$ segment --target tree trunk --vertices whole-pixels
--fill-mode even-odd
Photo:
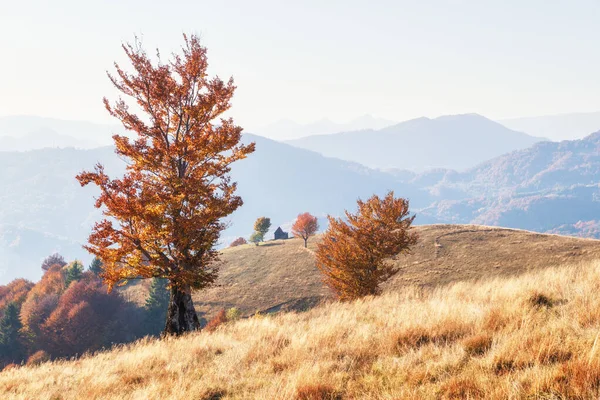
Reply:
[[[166,325],[162,336],[174,335],[178,336],[186,332],[192,331],[200,329],[200,324],[193,304],[190,287],[187,287],[182,289],[173,284],[172,283],[168,310],[167,312]]]
[[[305,238],[304,241],[305,248],[307,248],[307,242],[308,238]]]

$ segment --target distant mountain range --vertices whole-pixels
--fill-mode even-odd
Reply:
[[[124,134],[124,128],[118,125],[98,124],[82,121],[72,121],[34,116],[9,116],[0,118],[0,151],[20,151],[56,147],[63,148],[72,147],[85,149],[103,146],[112,144],[112,135],[116,133]]]
[[[351,121],[347,123],[337,123],[325,118],[311,123],[303,124],[287,119],[281,120],[266,126],[256,129],[257,134],[278,140],[287,140],[299,138],[312,135],[330,134],[339,132],[372,129],[380,129],[394,124],[394,121],[374,117],[367,114]]]
[[[528,149],[513,152],[489,161],[463,173],[452,171],[437,171],[433,180],[420,176],[402,180],[426,188],[432,194],[446,199],[434,203],[427,209],[421,211],[421,215],[446,222],[468,222],[526,229],[535,231],[559,233],[583,236],[600,237],[600,131],[580,140],[538,143]],[[431,178],[431,173],[423,176]]]
[[[360,163],[373,168],[391,168],[421,171],[440,167],[461,170],[469,168],[489,159],[514,150],[526,148],[545,139],[531,136],[524,133],[511,130],[478,114],[465,114],[463,115],[445,116],[432,119],[423,117],[377,130],[353,131],[327,135],[317,135],[289,141],[287,143],[305,149],[314,151],[326,156]]]
[[[576,113],[531,117],[518,118],[499,120],[501,124],[511,129],[526,132],[532,135],[546,137],[554,141],[579,139],[585,137],[590,133],[600,130],[600,112],[592,112],[588,113]]]
[[[239,184],[239,194],[244,198],[244,206],[231,216],[229,229],[223,233],[222,244],[226,245],[233,237],[250,235],[254,219],[263,215],[271,217],[274,226],[289,226],[299,212],[309,211],[324,220],[326,214],[341,215],[344,209],[354,209],[356,199],[395,190],[397,195],[409,198],[418,224],[437,223],[477,223],[575,235],[600,237],[600,132],[583,139],[558,143],[540,142],[528,148],[504,154],[461,172],[445,168],[434,169],[419,173],[398,169],[383,171],[369,168],[357,163],[325,157],[317,153],[250,134],[244,134],[244,141],[256,141],[257,151],[234,166],[232,176]],[[125,163],[115,155],[112,146],[92,149],[52,148],[23,152],[0,152],[0,284],[19,276],[37,279],[41,273],[39,266],[42,259],[53,251],[59,251],[69,258],[79,257],[87,264],[91,258],[81,247],[93,223],[101,217],[100,212],[93,208],[93,198],[97,193],[93,187],[81,188],[74,177],[80,170],[92,168],[97,161],[104,163],[109,174],[116,175],[123,172]],[[411,151],[398,151],[399,156],[410,156]],[[483,119],[484,126],[498,127],[493,123]],[[471,116],[466,118],[481,122],[483,117]]]

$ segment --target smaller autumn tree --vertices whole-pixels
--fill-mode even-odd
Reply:
[[[63,256],[58,253],[54,253],[43,260],[41,267],[43,271],[47,271],[51,267],[55,265],[60,265],[58,266],[63,267],[68,264],[67,263],[64,258]]]
[[[310,236],[314,235],[318,231],[319,227],[317,217],[314,216],[307,212],[299,214],[296,220],[291,229],[293,235],[303,239],[305,248],[307,247],[307,242]]]
[[[271,223],[270,218],[264,217],[259,217],[255,222],[254,227],[254,231],[260,233],[261,235],[261,241],[262,241],[269,230],[271,226]]]
[[[347,222],[341,219],[328,216],[329,226],[318,246],[316,254],[318,268],[324,275],[324,281],[338,296],[341,301],[351,300],[368,295],[376,295],[380,293],[380,285],[399,271],[389,259],[400,254],[409,252],[411,246],[417,242],[417,234],[410,229],[415,216],[409,216],[409,200],[395,197],[392,191],[382,198],[375,195],[366,201],[358,200],[358,212],[355,214],[345,211]]]

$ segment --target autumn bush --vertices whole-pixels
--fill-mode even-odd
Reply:
[[[241,318],[242,315],[240,310],[238,308],[234,307],[230,308],[226,311],[226,317],[227,321],[235,321]]]
[[[210,332],[211,332],[215,331],[218,327],[226,323],[227,321],[227,313],[225,310],[221,310],[208,322],[204,329]]]
[[[246,244],[248,243],[246,239],[242,237],[238,237],[238,238],[231,242],[232,243],[228,246],[231,247],[235,247]]]
[[[12,281],[6,285],[0,285],[0,311],[4,309],[4,308],[8,303],[15,302],[19,304],[23,303],[31,289],[33,288],[34,284],[28,280],[22,279],[17,279]]]
[[[141,327],[141,315],[135,312],[132,305],[127,304],[120,294],[116,292],[108,292],[106,285],[88,272],[83,279],[70,285],[60,298],[56,308],[45,321],[41,327],[44,346],[51,354],[58,357],[84,353],[90,351],[95,351],[115,343],[124,343],[135,339],[142,332],[136,333],[136,326]]]
[[[151,332],[146,324],[142,323],[143,315],[150,313],[134,304],[126,302],[118,291],[108,293],[107,287],[93,271],[83,272],[82,265],[78,262],[69,263],[62,265],[55,263],[48,267],[38,284],[19,279],[0,287],[0,367],[9,363],[17,363],[32,360],[44,361],[45,357],[71,357],[109,347],[115,344],[130,342]],[[11,300],[6,306],[1,302]]]
[[[28,357],[26,364],[30,366],[33,365],[37,365],[50,360],[50,357],[48,353],[43,350],[39,350]]]
[[[385,197],[373,196],[366,201],[357,200],[358,210],[355,214],[345,211],[345,220],[328,216],[329,226],[318,245],[316,253],[317,266],[324,276],[324,281],[337,295],[340,300],[352,300],[365,296],[379,294],[381,285],[399,271],[388,259],[408,252],[417,240],[417,234],[410,229],[415,216],[410,216],[408,200],[395,197],[393,192],[389,192]]]

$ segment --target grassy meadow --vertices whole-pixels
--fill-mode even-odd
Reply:
[[[35,366],[14,367],[0,373],[0,399],[166,399],[535,399],[596,399],[600,393],[600,262],[593,261],[533,271],[514,277],[497,277],[484,281],[455,283],[429,291],[414,287],[349,303],[328,303],[303,313],[284,313],[272,316],[256,316],[223,325],[213,332],[200,332],[176,339],[148,340],[76,360],[56,361]]]

